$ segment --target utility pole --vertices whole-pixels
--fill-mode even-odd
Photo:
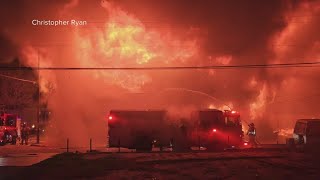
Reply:
[[[277,129],[278,127],[277,134],[277,144],[279,144],[279,135],[280,131],[279,126],[279,118],[277,118]]]
[[[41,143],[40,142],[40,127],[39,129],[40,121],[40,94],[41,96],[40,91],[40,61],[39,48],[38,51],[38,84],[37,82],[38,88],[38,98],[37,113],[37,144]]]

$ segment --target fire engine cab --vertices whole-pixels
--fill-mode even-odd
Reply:
[[[17,139],[20,131],[20,127],[21,119],[16,115],[15,114],[1,113],[0,120],[0,144],[3,145],[8,144],[6,143],[16,144]]]
[[[231,111],[227,110],[223,112],[223,111],[215,109],[205,109],[207,110],[202,110],[194,112],[192,116],[193,116],[194,122],[196,122],[195,129],[192,136],[194,145],[198,144],[198,145],[206,148],[209,150],[222,150],[228,148],[233,148],[240,147],[244,144],[243,139],[243,135],[242,126],[239,113],[235,111]]]

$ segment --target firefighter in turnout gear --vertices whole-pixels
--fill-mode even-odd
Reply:
[[[247,130],[247,134],[249,137],[249,143],[250,143],[252,147],[257,147],[256,136],[256,129],[254,125],[254,123],[252,123],[248,125],[249,127],[248,132]]]
[[[22,146],[25,142],[25,145],[28,145],[29,132],[29,128],[28,128],[26,123],[24,123],[22,124],[21,133],[21,144]]]

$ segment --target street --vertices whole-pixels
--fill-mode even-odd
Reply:
[[[64,151],[62,149],[56,148],[42,147],[26,145],[20,145],[16,144],[18,145],[10,145],[0,146],[0,166],[29,166],[33,164],[37,163],[50,157],[58,153],[60,153]]]
[[[0,173],[2,178],[7,179],[19,179],[23,177],[29,177],[33,179],[77,179],[80,177],[87,179],[176,179],[180,178],[187,179],[282,179],[286,178],[295,179],[317,179],[320,175],[320,168],[317,157],[311,154],[281,151],[269,151],[265,150],[261,151],[254,150],[250,151],[234,152],[192,152],[180,153],[166,152],[136,153],[128,152],[118,153],[105,150],[105,152],[77,153],[67,153],[57,154],[66,151],[64,149],[44,147],[26,146],[22,147],[9,145],[1,147],[1,166],[5,165],[11,167],[0,167]],[[27,166],[25,167],[12,167],[14,166]]]

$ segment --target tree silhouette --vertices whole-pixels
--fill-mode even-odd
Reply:
[[[20,109],[27,107],[34,106],[36,102],[37,104],[38,94],[37,85],[30,83],[17,80],[4,77],[0,77],[0,103],[1,109]],[[34,72],[32,71],[26,70],[28,71],[18,70],[12,71],[6,70],[2,70],[4,71],[0,71],[0,74],[7,76],[9,76],[23,79],[34,80],[35,78]],[[15,59],[8,64],[0,64],[1,67],[21,67],[21,64],[20,64],[18,59]]]

